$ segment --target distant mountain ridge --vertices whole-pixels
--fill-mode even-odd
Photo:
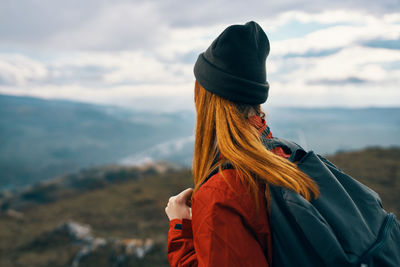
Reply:
[[[194,122],[186,113],[179,114],[141,113],[113,107],[59,100],[46,100],[29,97],[20,97],[4,95],[0,95],[0,168],[2,172],[0,176],[0,187],[18,187],[57,176],[67,172],[76,171],[84,167],[100,165],[115,162],[134,153],[145,150],[154,145],[175,138],[191,136]]]
[[[307,149],[313,150],[321,154],[332,154],[338,151],[349,151],[357,149],[361,149],[370,146],[379,146],[383,147],[396,146],[400,146],[400,107],[392,107],[386,108],[370,107],[368,108],[277,108],[268,110],[268,121],[275,136],[287,138],[295,141]]]
[[[0,188],[17,188],[92,166],[115,163],[123,165],[133,165],[164,160],[190,166],[193,153],[195,114],[189,111],[169,113],[135,111],[114,106],[106,106],[63,100],[47,100],[31,97],[0,95],[0,174]],[[393,145],[400,146],[400,108],[366,108],[358,109],[336,108],[270,108],[266,107],[267,122],[274,136],[291,139],[308,149],[312,149],[321,154],[330,154],[340,150],[353,150],[375,145],[386,147]]]

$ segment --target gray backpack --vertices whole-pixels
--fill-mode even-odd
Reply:
[[[322,194],[318,198],[308,202],[301,196],[290,189],[269,185],[271,214],[271,226],[273,245],[273,255],[272,260],[273,266],[358,266],[365,267],[380,266],[400,267],[400,226],[394,214],[386,212],[377,193],[346,174],[322,156],[311,151],[307,152],[296,143],[277,138],[261,138],[268,150],[277,147],[282,147],[286,153],[291,154],[289,160],[296,163],[298,167],[316,181]]]

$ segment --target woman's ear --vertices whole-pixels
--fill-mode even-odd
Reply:
[[[249,110],[248,114],[247,115],[248,118],[253,116],[256,115],[257,115],[256,109],[255,111],[253,107],[252,106]]]

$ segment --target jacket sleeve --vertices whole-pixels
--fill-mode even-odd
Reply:
[[[173,229],[180,228],[178,220],[170,222],[168,245],[168,258],[171,266],[222,266],[220,267],[228,266],[232,267],[239,266],[268,266],[263,250],[249,228],[243,215],[246,211],[239,205],[241,199],[235,199],[231,197],[227,197],[226,192],[212,187],[203,186],[201,192],[193,199],[192,206],[193,234],[184,227],[189,227],[190,221],[184,219],[182,222],[182,229]]]
[[[192,231],[192,227],[191,220],[185,219],[174,219],[169,222],[168,241],[167,252],[168,260],[171,266],[197,266],[197,260],[194,248]]]

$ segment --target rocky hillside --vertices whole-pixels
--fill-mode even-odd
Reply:
[[[28,188],[17,194],[3,193],[0,203],[2,210],[0,217],[0,266],[168,266],[165,252],[166,234],[168,219],[164,212],[164,207],[170,195],[175,194],[192,185],[190,169],[180,169],[174,165],[163,163],[138,167],[124,167],[108,166],[86,170]]]
[[[164,212],[164,208],[169,197],[192,185],[191,170],[167,163],[158,163],[140,167],[107,166],[87,169],[36,185],[17,193],[3,192],[0,198],[1,213],[0,218],[0,266],[168,266],[166,251],[168,220]],[[378,192],[382,198],[384,207],[400,216],[400,148],[369,148],[361,151],[343,152],[328,156],[330,160],[349,173]]]

